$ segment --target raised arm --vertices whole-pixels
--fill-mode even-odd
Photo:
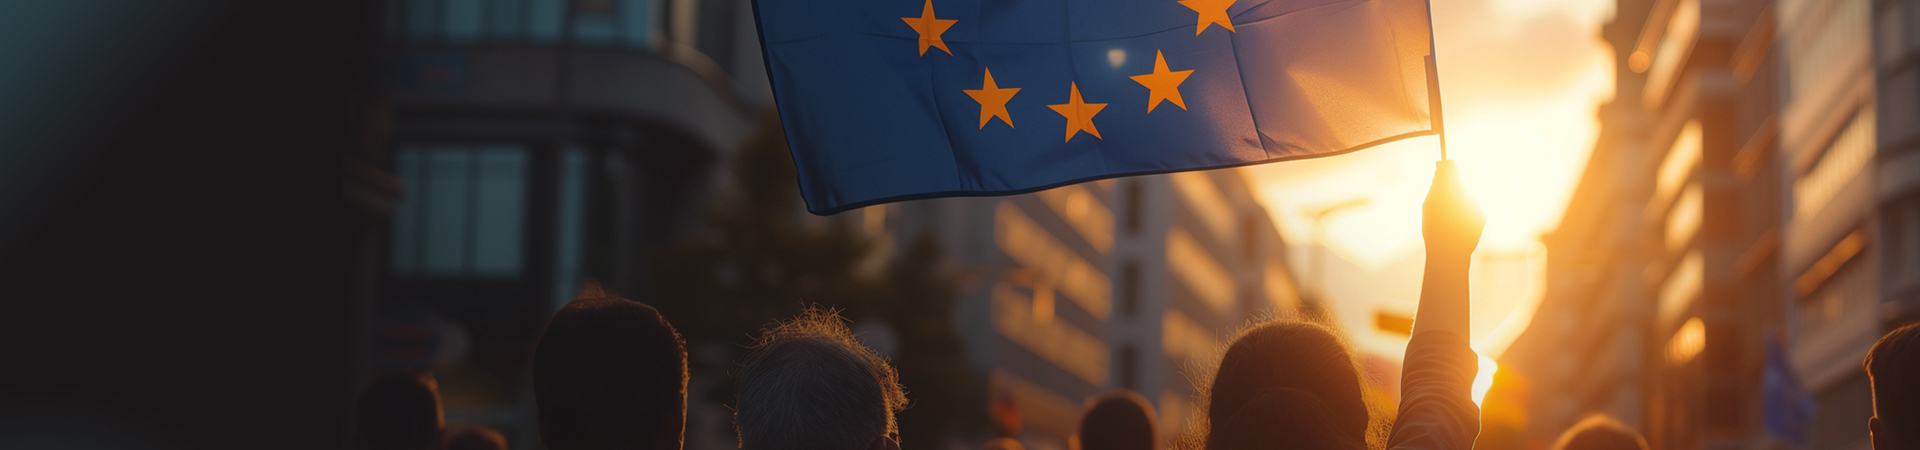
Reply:
[[[1469,297],[1467,279],[1470,256],[1480,237],[1485,218],[1467,196],[1454,161],[1440,161],[1425,206],[1423,230],[1428,254],[1420,302],[1413,331],[1404,360],[1399,411],[1388,444],[1391,450],[1470,450],[1479,431],[1479,409],[1471,399],[1471,387],[1477,371],[1478,358],[1469,346]]]
[[[1425,331],[1447,331],[1462,337],[1470,337],[1470,315],[1468,273],[1472,253],[1479,242],[1486,218],[1466,192],[1455,160],[1438,161],[1434,181],[1424,206],[1423,232],[1427,253],[1421,295],[1412,332],[1417,335]]]

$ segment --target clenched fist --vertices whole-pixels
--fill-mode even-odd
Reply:
[[[1486,218],[1484,214],[1467,193],[1456,162],[1451,160],[1438,161],[1435,177],[1424,205],[1423,224],[1423,234],[1429,261],[1466,264],[1481,238]]]

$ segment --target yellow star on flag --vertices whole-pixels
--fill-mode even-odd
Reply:
[[[1197,12],[1198,16],[1196,27],[1196,37],[1208,27],[1213,24],[1218,24],[1231,32],[1236,32],[1226,11],[1236,0],[1178,0],[1179,3]]]
[[[978,90],[962,90],[968,95],[981,104],[979,123],[981,129],[993,118],[998,117],[1011,128],[1010,115],[1005,104],[1021,89],[1017,88],[999,88],[991,74],[990,69],[986,69],[982,88]]]
[[[1108,105],[1104,103],[1084,103],[1075,83],[1070,83],[1070,100],[1065,104],[1047,105],[1052,109],[1067,118],[1067,127],[1064,141],[1069,141],[1077,132],[1084,131],[1098,139],[1103,139],[1092,121],[1093,117]]]
[[[1192,74],[1193,70],[1175,71],[1169,71],[1167,64],[1161,51],[1156,50],[1156,57],[1153,72],[1149,74],[1130,76],[1131,79],[1150,89],[1148,108],[1150,114],[1156,106],[1164,100],[1171,101],[1182,109],[1186,109],[1182,96],[1178,90],[1178,86]]]
[[[936,18],[931,0],[927,0],[923,9],[922,17],[902,17],[901,19],[916,31],[919,35],[919,54],[923,57],[930,47],[936,47],[952,55],[941,36],[941,35],[958,21],[956,20]]]

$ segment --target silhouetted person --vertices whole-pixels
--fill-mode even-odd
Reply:
[[[1266,450],[1271,448],[1366,450],[1370,417],[1359,373],[1349,350],[1335,331],[1322,325],[1297,321],[1274,321],[1253,325],[1234,335],[1207,390],[1205,450]],[[1424,208],[1423,229],[1427,258],[1416,322],[1405,354],[1399,410],[1386,447],[1397,450],[1469,450],[1479,431],[1479,411],[1470,394],[1479,359],[1468,345],[1469,325],[1467,270],[1484,225],[1484,216],[1467,196],[1453,161],[1440,161]]]
[[[859,344],[839,315],[811,308],[765,332],[743,363],[738,381],[735,420],[742,450],[898,450],[894,413],[905,407],[906,400],[893,368],[873,351]]]
[[[445,435],[443,410],[436,382],[430,374],[410,372],[393,372],[378,376],[366,384],[362,389],[357,410],[360,444],[365,448],[373,450],[440,450]]]
[[[553,315],[543,331],[535,348],[533,382],[540,437],[551,450],[614,449],[680,450],[685,426],[687,356],[681,336],[653,307],[603,292],[595,285],[590,285],[574,300]]]
[[[1148,401],[1135,391],[1123,389],[1091,399],[1081,421],[1077,435],[1080,450],[1155,450],[1157,421]]]
[[[475,427],[463,431],[454,435],[448,440],[444,450],[506,450],[508,446],[504,436],[491,428],[481,427]]]
[[[1551,449],[1556,450],[1648,450],[1648,445],[1641,435],[1608,416],[1596,414],[1587,417],[1563,433]]]
[[[1874,417],[1869,422],[1872,444],[1875,450],[1913,449],[1920,448],[1920,322],[1900,327],[1883,337],[1872,347],[1862,364],[1870,379],[1873,398]]]
[[[1234,335],[1208,391],[1208,424],[1207,450],[1247,450],[1273,447],[1275,442],[1287,442],[1301,449],[1365,449],[1370,417],[1362,389],[1360,375],[1345,344],[1333,330],[1319,324],[1296,321],[1274,321],[1256,324]]]

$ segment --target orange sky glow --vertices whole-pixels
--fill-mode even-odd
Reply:
[[[1496,357],[1527,324],[1542,292],[1545,249],[1537,244],[1539,235],[1555,228],[1598,132],[1595,108],[1612,97],[1612,51],[1598,37],[1599,27],[1612,17],[1611,0],[1432,0],[1449,154],[1464,170],[1472,192],[1489,216],[1473,272],[1473,345],[1483,356]],[[1349,155],[1244,168],[1292,247],[1291,262],[1306,291],[1320,284],[1313,276],[1315,225],[1308,212],[1363,197],[1369,203],[1325,217],[1323,245],[1330,251],[1325,271],[1331,308],[1360,351],[1398,359],[1406,338],[1373,329],[1374,312],[1411,315],[1416,306],[1421,265],[1420,208],[1439,156],[1437,137],[1406,140]]]

